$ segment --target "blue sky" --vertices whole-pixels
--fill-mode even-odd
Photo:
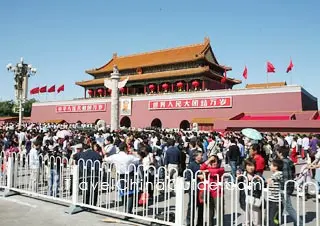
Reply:
[[[41,85],[65,84],[65,92],[55,97],[57,99],[69,99],[83,96],[83,88],[75,86],[74,82],[93,78],[83,72],[87,69],[103,66],[112,56],[113,52],[123,55],[203,42],[205,35],[210,38],[214,53],[221,64],[230,65],[234,70],[227,75],[241,80],[245,64],[248,68],[248,83],[266,82],[266,60],[272,61],[278,72],[269,76],[269,81],[290,81],[290,76],[285,73],[291,57],[295,66],[292,72],[293,83],[301,85],[316,97],[320,97],[318,67],[320,47],[320,16],[319,12],[320,2],[316,0],[302,1],[298,0],[238,1],[192,0],[113,0],[56,0],[52,1],[38,0],[1,0],[0,7],[0,73],[1,77],[0,90],[1,100],[14,98],[13,81],[13,74],[7,72],[5,67],[9,62],[16,63],[22,55],[26,62],[35,66],[38,70],[37,76],[31,78],[29,88]],[[54,95],[48,95],[48,100],[54,99]],[[45,94],[39,100],[45,100]]]

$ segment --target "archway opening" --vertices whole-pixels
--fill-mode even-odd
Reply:
[[[182,121],[181,121],[180,125],[180,129],[185,130],[189,130],[190,128],[190,122],[188,120],[184,120]]]
[[[131,121],[129,117],[125,116],[120,120],[120,127],[124,127],[129,128],[131,127]]]
[[[151,122],[151,127],[158,128],[162,128],[162,123],[160,119],[156,118],[152,120],[154,121]]]

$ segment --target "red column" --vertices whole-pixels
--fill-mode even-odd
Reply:
[[[189,89],[189,82],[186,82],[186,90],[188,93]]]
[[[96,97],[96,89],[94,89],[93,92],[93,97]]]
[[[127,90],[127,95],[129,95],[129,87],[127,87],[126,92]]]
[[[206,81],[202,80],[202,90],[205,90],[205,82]]]
[[[160,90],[160,86],[161,85],[157,84],[157,91],[159,94]]]
[[[147,88],[145,84],[144,86],[144,94],[146,94],[147,90]]]
[[[104,88],[104,97],[108,96],[107,95],[107,90],[108,89]]]
[[[173,84],[172,82],[171,87],[172,92],[174,92],[174,82]]]

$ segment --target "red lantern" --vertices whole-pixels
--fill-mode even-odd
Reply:
[[[119,90],[121,93],[122,95],[125,91],[125,88],[123,87],[122,86]]]
[[[167,83],[163,83],[165,84],[162,84],[162,87],[166,92],[169,86]]]
[[[177,88],[178,86],[179,91],[181,91],[183,86],[183,83],[181,81],[177,83]]]
[[[108,89],[108,92],[111,96],[112,90],[111,89]]]
[[[89,88],[88,93],[90,96],[93,96],[93,91],[94,90],[90,89]]]
[[[192,82],[192,86],[193,86],[196,91],[199,85],[199,82],[196,80]]]
[[[154,84],[150,84],[149,86],[149,90],[153,93],[154,89],[155,89],[155,85]]]
[[[104,91],[103,90],[102,88],[99,88],[98,91],[97,91],[100,96],[102,95]]]

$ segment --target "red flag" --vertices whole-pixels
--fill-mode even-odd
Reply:
[[[39,93],[43,93],[47,92],[47,86],[42,86],[44,87],[41,87],[39,91],[41,92]]]
[[[287,68],[286,73],[290,72],[293,68],[294,65],[293,64],[291,59],[289,65]]]
[[[59,93],[63,91],[64,91],[64,85],[62,85],[57,89],[57,93]]]
[[[224,83],[222,84],[226,83],[227,79],[227,73],[225,69],[224,75],[221,79],[221,83]]]
[[[52,92],[55,92],[55,85],[52,86],[46,91],[50,93]]]
[[[243,76],[246,80],[248,76],[248,71],[246,65],[243,72]]]
[[[272,63],[268,61],[267,64],[267,73],[275,73],[275,68]]]
[[[38,87],[31,89],[30,92],[31,95],[36,94],[40,93],[39,92],[39,87]]]

